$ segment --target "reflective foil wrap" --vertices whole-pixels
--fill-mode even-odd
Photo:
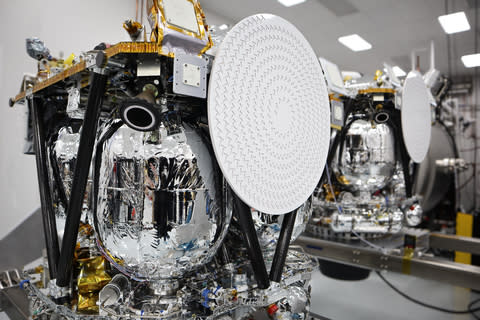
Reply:
[[[81,312],[98,312],[98,308],[97,304],[99,291],[110,282],[111,278],[109,274],[106,273],[106,262],[103,256],[96,256],[85,258],[77,259],[79,273],[77,281],[78,293],[77,309]]]
[[[264,248],[270,248],[274,250],[276,247],[277,241],[279,237],[284,215],[274,215],[266,214],[252,209],[252,215],[260,245]],[[292,233],[291,242],[295,241],[298,236],[304,232],[312,213],[312,198],[309,198],[297,211],[294,228]]]
[[[98,205],[95,216],[95,225],[97,240],[100,248],[113,265],[122,272],[137,280],[158,280],[179,277],[185,272],[204,264],[212,258],[225,236],[231,217],[231,211],[224,210],[222,186],[218,185],[213,167],[213,157],[200,135],[189,125],[164,127],[163,123],[157,131],[149,132],[140,132],[123,125],[104,143],[101,161],[98,177]],[[110,126],[106,125],[103,132],[109,131]]]
[[[49,49],[45,46],[44,42],[37,38],[33,37],[34,38],[27,38],[26,41],[26,50],[29,56],[37,60],[40,60],[44,58],[48,58],[50,54]]]
[[[67,126],[60,128],[57,139],[53,145],[53,166],[57,167],[52,169],[55,170],[54,175],[58,175],[62,183],[59,187],[64,189],[58,192],[64,192],[67,199],[70,199],[70,193],[76,161],[78,148],[80,139],[80,135],[78,132],[74,133],[71,126]]]
[[[70,125],[64,126],[59,129],[57,133],[53,138],[49,146],[50,170],[52,181],[53,198],[55,209],[57,228],[60,240],[62,239],[65,226],[66,216],[66,210],[71,195],[71,191],[75,167],[77,160],[77,154],[80,140],[79,125],[73,121]],[[90,200],[91,184],[91,180],[89,177],[84,198],[82,222],[86,222],[86,215],[90,208],[91,198]]]
[[[92,257],[83,259],[77,259],[80,269],[80,273],[78,279],[78,289],[80,293],[96,292],[101,290],[112,278],[105,272],[105,260],[101,255],[96,257]]]
[[[393,132],[387,124],[375,124],[365,120],[355,120],[352,124],[347,132],[343,147],[339,156],[335,157],[334,169],[337,176],[343,176],[344,183],[356,189],[374,191],[385,186],[393,174],[396,164]]]
[[[78,295],[77,310],[82,313],[97,313],[99,309],[98,305],[97,304],[98,298],[98,294],[96,291],[95,293],[91,293],[81,294]]]

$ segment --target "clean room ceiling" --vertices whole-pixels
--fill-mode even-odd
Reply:
[[[201,3],[207,13],[211,13],[216,18],[211,21],[219,21],[217,18],[231,24],[235,23],[247,16],[258,13],[270,13],[278,15],[292,22],[307,38],[318,55],[338,64],[342,70],[354,70],[370,76],[386,62],[392,65],[397,65],[407,72],[411,69],[410,57],[411,51],[416,51],[420,57],[420,66],[422,71],[428,70],[430,64],[428,50],[430,41],[434,40],[436,47],[436,68],[453,77],[473,76],[474,68],[466,69],[460,59],[462,55],[475,53],[475,6],[480,6],[480,0],[451,0],[447,1],[437,0],[307,0],[303,3],[290,7],[285,7],[275,0],[202,0]],[[465,11],[471,27],[469,31],[453,34],[447,36],[438,22],[438,17],[438,16],[459,11]],[[371,50],[354,52],[345,47],[337,41],[337,37],[357,33],[373,45]]]

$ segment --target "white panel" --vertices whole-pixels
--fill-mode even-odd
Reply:
[[[183,66],[183,83],[187,85],[198,87],[200,86],[200,80],[201,74],[200,67],[192,64],[185,63]]]
[[[324,58],[320,57],[319,60],[324,72],[327,83],[328,89],[333,92],[339,93],[345,95],[347,95],[344,84],[342,75],[338,66],[335,64],[329,61]]]
[[[198,24],[194,7],[190,1],[186,0],[163,0],[166,19],[168,23],[176,26],[186,30],[194,32],[198,34]]]
[[[428,151],[430,143],[431,131],[431,113],[428,95],[426,86],[420,73],[416,71],[411,71],[407,76],[403,88],[403,102],[401,112],[401,116],[402,130],[406,148],[412,160],[418,163],[422,162]]]
[[[126,17],[135,17],[135,1],[125,1],[107,0],[103,1],[91,0],[78,1],[70,0],[54,0],[46,2],[32,1],[1,1],[0,20],[4,26],[9,26],[8,31],[2,37],[3,54],[0,58],[0,65],[2,65],[0,93],[0,178],[0,201],[2,205],[0,229],[0,240],[40,206],[34,156],[23,154],[27,106],[18,104],[13,108],[8,108],[8,99],[18,93],[24,73],[36,73],[37,62],[28,56],[25,49],[25,38],[35,36],[43,40],[54,56],[58,57],[61,50],[66,58],[71,53],[78,54],[92,49],[102,41],[113,44],[122,41],[129,41],[129,36],[121,26]]]

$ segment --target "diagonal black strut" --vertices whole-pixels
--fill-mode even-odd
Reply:
[[[50,186],[48,181],[50,181],[47,164],[48,159],[47,155],[44,122],[44,108],[42,99],[36,96],[27,99],[31,111],[33,115],[34,145],[38,180],[41,205],[41,210],[47,253],[49,273],[51,279],[55,279],[57,275],[57,265],[59,257],[59,245],[58,236]]]
[[[258,288],[265,289],[269,287],[270,283],[263,256],[258,240],[252,217],[251,210],[249,206],[245,204],[242,200],[235,196],[235,210],[239,224],[242,230],[245,243],[254,274],[257,281]]]
[[[107,81],[107,77],[99,70],[93,72],[85,115],[83,124],[81,134],[73,180],[69,204],[67,210],[67,214],[64,233],[58,266],[57,285],[61,287],[65,287],[69,285],[71,276],[72,262],[76,245],[86,186],[88,178],[99,118]]]
[[[277,244],[274,256],[272,263],[270,274],[270,280],[276,282],[280,282],[286,259],[292,234],[297,213],[297,209],[286,214],[283,219],[282,224],[280,235]]]

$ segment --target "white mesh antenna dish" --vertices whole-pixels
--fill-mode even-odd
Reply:
[[[430,143],[431,131],[431,113],[427,88],[420,73],[416,71],[410,71],[405,80],[403,88],[403,101],[401,111],[401,120],[403,136],[407,150],[412,160],[418,163],[422,162],[428,151]]]
[[[211,138],[217,160],[226,179],[236,194],[249,206],[269,214],[284,214],[300,207],[313,192],[320,179],[327,158],[330,132],[330,112],[327,88],[318,59],[307,41],[297,29],[287,21],[274,15],[262,14],[246,18],[233,27],[219,46],[211,71],[208,96],[208,117]]]

